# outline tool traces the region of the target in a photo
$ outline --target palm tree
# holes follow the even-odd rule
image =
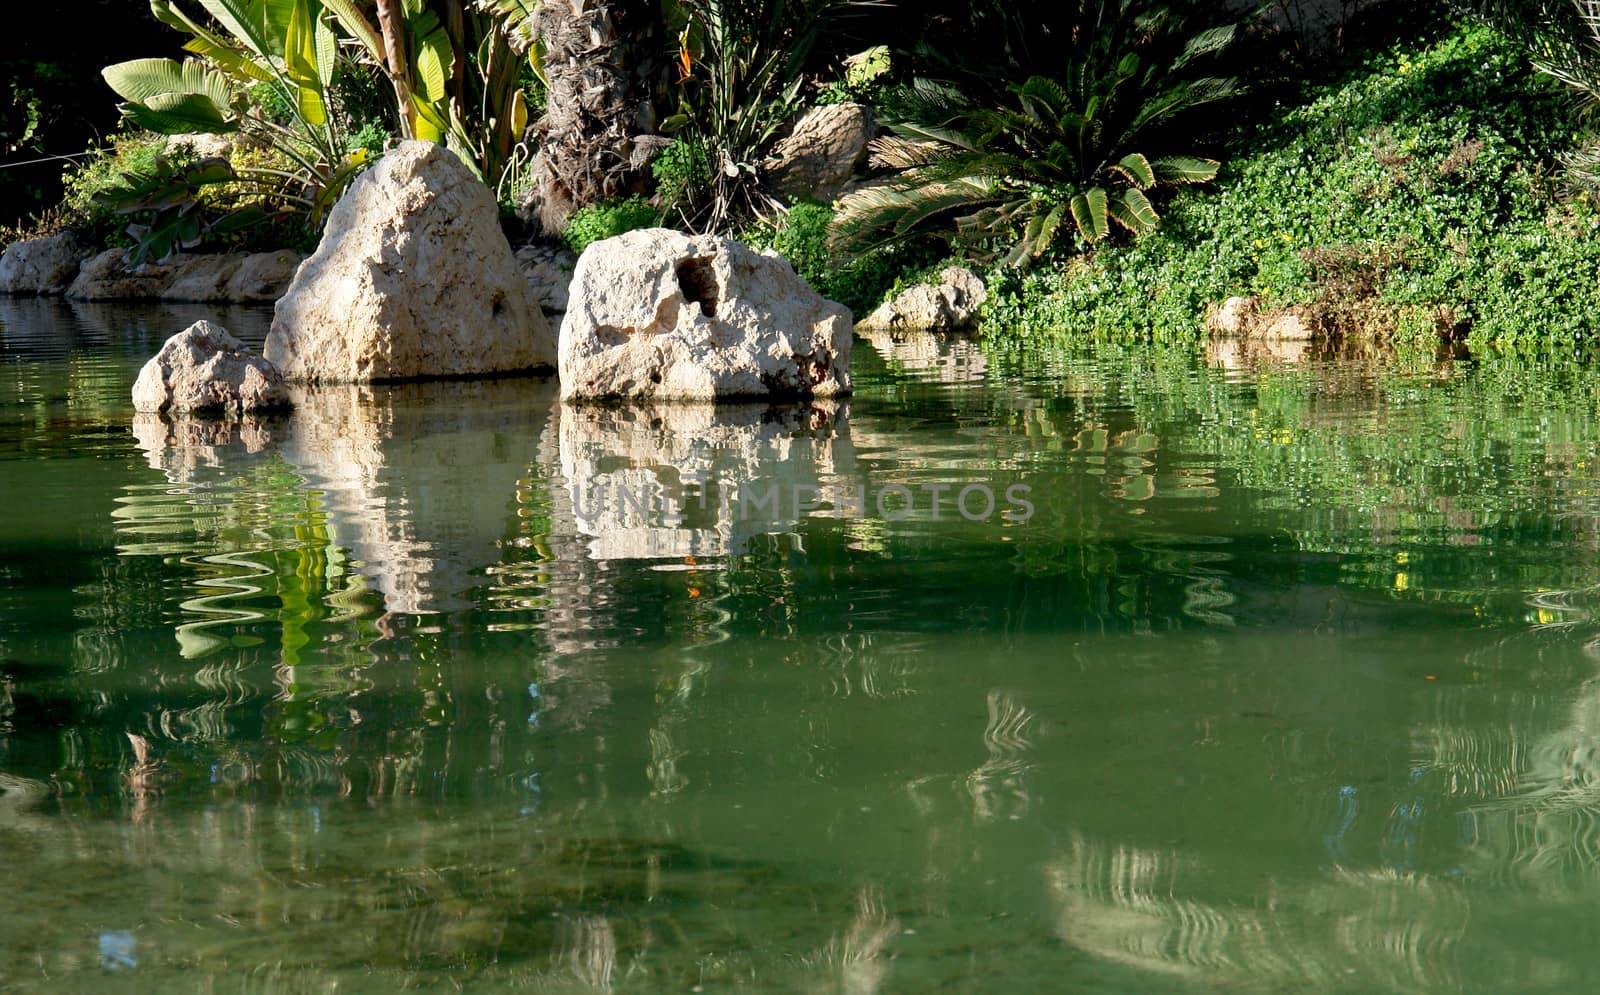
[[[834,232],[835,245],[851,252],[934,235],[965,246],[969,251],[1017,263],[1039,256],[1069,230],[1087,245],[1107,238],[1115,224],[1138,236],[1159,220],[1149,193],[1160,185],[1207,182],[1217,174],[1217,162],[1192,156],[1152,154],[1172,138],[1162,132],[1181,113],[1235,92],[1234,79],[1188,76],[1188,65],[1227,46],[1235,35],[1233,25],[1214,26],[1191,35],[1191,19],[1144,0],[1081,0],[1077,30],[1061,35],[1069,41],[1052,75],[1033,75],[989,100],[972,95],[973,87],[919,80],[900,94],[898,119],[890,122],[892,136],[875,143],[875,165],[896,171],[887,182],[863,188],[843,199]]]

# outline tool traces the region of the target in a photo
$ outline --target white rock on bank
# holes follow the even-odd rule
[[[532,295],[499,224],[497,207],[490,191],[449,151],[430,142],[410,141],[387,153],[377,165],[355,181],[332,212],[319,249],[300,266],[286,294],[278,302],[264,353],[292,379],[316,382],[360,382],[516,372],[555,364],[555,339]]]
[[[579,260],[560,337],[560,373],[563,399],[638,398],[710,400],[727,397],[823,397],[850,393],[849,357],[852,335],[850,311],[816,293],[780,255],[757,252],[738,242],[713,236],[692,236],[665,229],[644,229],[592,244]]]
[[[10,244],[0,256],[0,293],[32,295],[58,295],[64,293],[76,277],[83,261],[89,254],[73,232],[63,232],[46,238],[27,240]]]
[[[913,286],[882,305],[862,322],[863,328],[880,329],[910,329],[938,332],[958,331],[970,328],[977,322],[981,307],[987,298],[987,290],[981,278],[968,268],[951,266],[941,271],[939,283]]]
[[[166,341],[159,353],[142,368],[131,393],[136,411],[147,413],[231,415],[288,407],[290,400],[282,375],[270,362],[252,353],[223,327],[202,320]]]

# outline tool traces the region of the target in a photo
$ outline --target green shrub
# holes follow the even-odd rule
[[[610,201],[586,207],[574,212],[563,234],[563,242],[572,252],[580,254],[592,243],[634,230],[656,226],[661,221],[659,211],[641,196],[635,195],[619,201]]]
[[[1308,304],[1353,292],[1397,314],[1454,313],[1469,326],[1474,342],[1583,341],[1600,309],[1600,220],[1588,202],[1568,199],[1554,177],[1558,157],[1580,134],[1574,110],[1556,86],[1534,73],[1514,46],[1482,27],[1455,27],[1433,41],[1410,42],[1376,55],[1338,80],[1308,87],[1301,102],[1239,137],[1237,155],[1214,186],[1175,203],[1156,232],[1134,244],[999,277],[992,285],[986,325],[1011,336],[1070,335],[1098,339],[1191,340],[1201,334],[1205,305],[1235,294],[1255,294],[1273,306]],[[1351,265],[1363,274],[1354,291]]]
[[[743,240],[759,248],[769,248],[789,259],[798,274],[824,297],[846,305],[859,320],[894,293],[933,270],[946,256],[934,242],[911,243],[872,251],[852,259],[840,259],[829,248],[829,232],[835,216],[832,207],[816,203],[796,203],[787,214],[740,234]]]

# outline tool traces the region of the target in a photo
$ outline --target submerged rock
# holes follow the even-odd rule
[[[644,229],[592,244],[579,260],[560,337],[560,372],[563,398],[637,398],[709,400],[726,397],[845,395],[850,393],[849,354],[852,338],[850,311],[816,293],[782,257],[714,236],[692,236],[664,229]]]
[[[501,229],[494,197],[452,152],[430,142],[409,141],[385,155],[375,167],[356,180],[332,212],[320,246],[299,269],[286,295],[278,303],[264,353],[292,379],[316,382],[363,382],[518,372],[555,364],[555,340]]]
[[[131,395],[138,412],[232,416],[288,407],[291,402],[281,374],[268,360],[249,352],[245,345],[219,326],[203,320],[167,340],[157,355],[142,368]]]
[[[63,232],[46,238],[26,240],[9,245],[0,257],[0,293],[35,295],[58,295],[66,292],[76,277],[85,258],[90,254],[73,232]]]
[[[858,103],[842,103],[811,108],[800,115],[786,136],[779,140],[771,157],[763,163],[763,171],[774,192],[788,199],[807,199],[828,202],[837,198],[865,162],[875,126],[871,109]]]
[[[981,278],[970,269],[952,266],[942,270],[938,284],[921,284],[907,289],[892,300],[883,304],[862,322],[863,329],[911,329],[938,332],[966,330],[976,324],[982,304],[987,300],[987,290]]]

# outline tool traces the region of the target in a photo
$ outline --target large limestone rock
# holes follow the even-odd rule
[[[987,300],[987,291],[982,279],[969,269],[951,266],[942,270],[939,284],[920,284],[907,289],[894,299],[883,304],[862,322],[863,329],[914,330],[941,332],[965,330],[976,324],[982,304]]]
[[[50,237],[13,243],[0,256],[0,293],[35,295],[58,295],[64,293],[73,282],[87,253],[78,238],[72,232],[63,232]]]
[[[160,351],[142,369],[131,392],[136,411],[154,413],[237,416],[252,412],[285,408],[291,403],[281,373],[266,360],[249,352],[245,346],[222,327],[203,320],[167,340]]]
[[[757,252],[740,243],[712,236],[691,236],[665,229],[644,229],[593,244],[580,257],[560,338],[560,373],[563,399],[634,398],[710,400],[727,397],[820,397],[850,393],[851,314],[844,306],[822,299],[778,254]]]
[[[318,250],[300,266],[286,295],[278,303],[264,353],[292,379],[317,382],[362,382],[517,372],[555,364],[555,340],[502,233],[493,196],[452,153],[430,142],[413,141],[402,144],[356,181],[334,209]]]
[[[837,198],[865,162],[875,126],[870,109],[856,102],[814,107],[803,113],[775,147],[772,156],[763,163],[763,172],[774,191],[783,197],[830,202]]]

